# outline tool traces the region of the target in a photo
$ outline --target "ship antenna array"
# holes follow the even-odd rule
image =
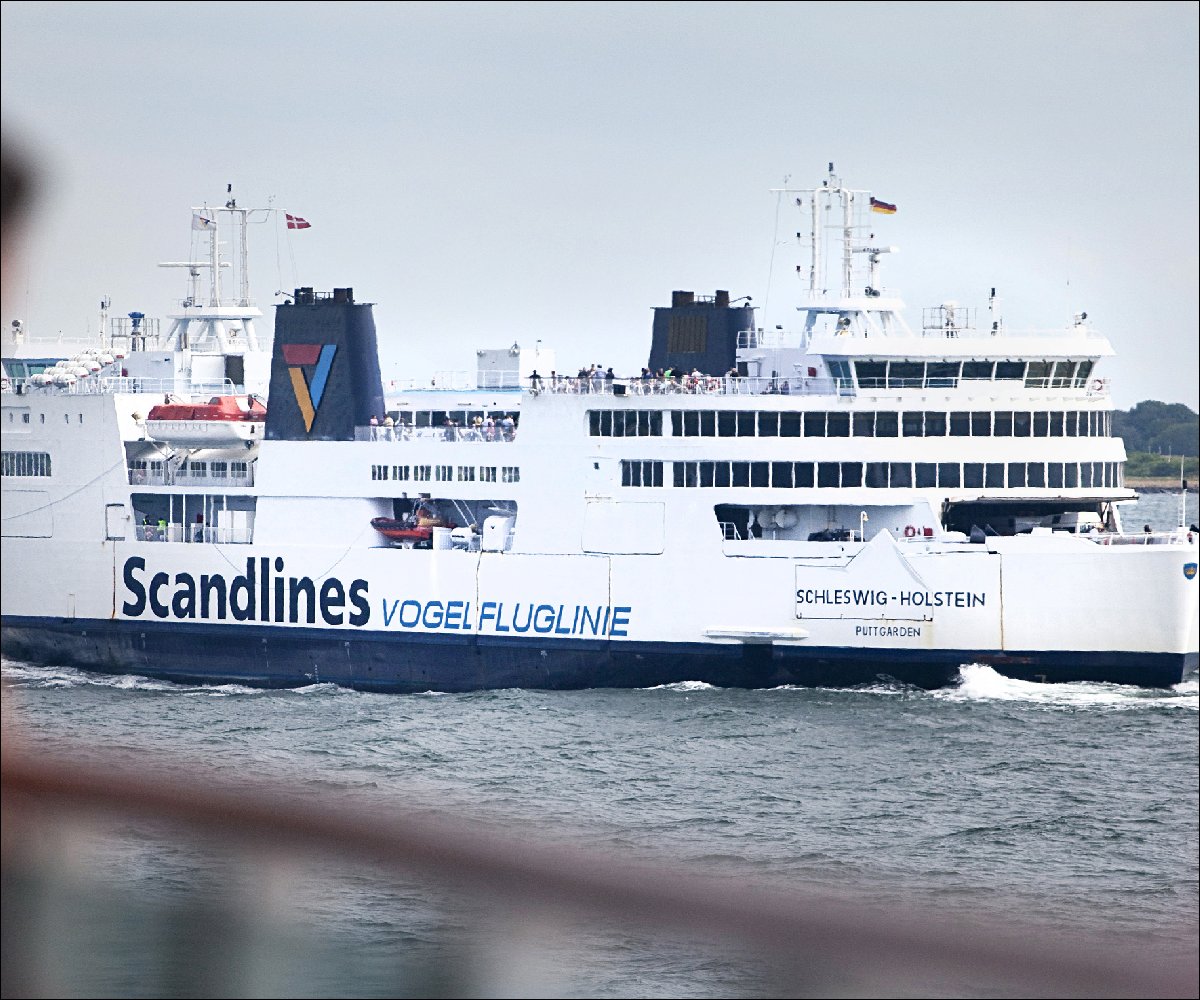
[[[232,184],[227,184],[225,205],[216,208],[208,206],[193,207],[192,229],[208,233],[208,260],[171,261],[159,263],[160,267],[188,268],[189,272],[189,295],[184,306],[198,306],[200,272],[206,268],[209,272],[210,288],[208,305],[213,308],[224,305],[221,283],[221,269],[234,267],[230,261],[221,258],[220,219],[222,214],[228,215],[233,227],[239,286],[238,298],[235,304],[240,307],[247,307],[251,304],[248,256],[248,224],[266,222],[271,213],[270,209],[239,208],[232,192]]]
[[[809,295],[815,298],[828,294],[826,275],[825,228],[839,229],[841,248],[838,287],[839,298],[855,297],[853,257],[854,253],[867,253],[870,266],[869,288],[872,295],[879,287],[879,266],[881,254],[895,251],[892,247],[856,246],[855,233],[862,225],[856,221],[855,208],[870,205],[870,192],[850,189],[844,186],[835,172],[833,162],[828,163],[828,176],[818,189],[775,189],[778,193],[794,195],[796,206],[808,216],[807,233],[795,233],[798,240],[809,242],[810,256],[807,279]],[[827,227],[822,219],[836,214]]]

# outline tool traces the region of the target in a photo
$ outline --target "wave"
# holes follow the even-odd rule
[[[933,698],[953,702],[1021,702],[1056,709],[1100,708],[1108,710],[1181,709],[1195,711],[1200,710],[1200,679],[1191,677],[1169,689],[1151,689],[1118,684],[1090,682],[1046,683],[1019,680],[1006,677],[987,665],[969,664],[960,668],[958,682],[955,686],[929,692]]]
[[[700,691],[712,691],[723,690],[717,686],[701,681],[682,681],[645,688],[641,690],[656,691],[693,692]]]
[[[3,660],[3,679],[11,688],[46,689],[105,688],[123,691],[171,694],[192,697],[264,696],[330,694],[336,693],[355,694],[332,683],[318,683],[290,689],[266,689],[233,683],[223,684],[188,684],[162,680],[135,674],[110,675],[63,666],[42,666],[7,659]]]

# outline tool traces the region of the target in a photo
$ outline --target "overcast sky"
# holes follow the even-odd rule
[[[1008,327],[1062,328],[1082,309],[1119,352],[1104,368],[1122,409],[1149,397],[1198,407],[1197,8],[1196,3],[621,4],[85,4],[4,2],[0,38],[4,128],[39,157],[45,185],[35,228],[3,301],[3,325],[19,316],[34,336],[95,331],[97,302],[110,294],[114,311],[164,316],[187,291],[181,273],[153,266],[189,254],[191,206],[222,201],[229,182],[241,205],[270,205],[308,218],[313,228],[288,236],[265,224],[251,234],[254,296],[269,314],[279,288],[354,286],[358,300],[374,302],[386,378],[474,367],[476,349],[539,341],[557,351],[559,371],[598,361],[626,375],[646,363],[652,309],[678,289],[754,296],[760,325],[788,324],[797,297],[795,246],[776,247],[776,278],[767,282],[777,229],[774,187],[819,185],[831,160],[846,183],[899,206],[877,223],[884,240],[901,248],[884,269],[885,283],[905,297],[914,328],[924,307],[950,299],[985,310],[989,287],[997,286]]]

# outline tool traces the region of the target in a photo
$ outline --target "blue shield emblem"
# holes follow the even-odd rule
[[[1191,580],[1195,578],[1197,574],[1197,563],[1188,563],[1184,565],[1183,570],[1186,579]]]

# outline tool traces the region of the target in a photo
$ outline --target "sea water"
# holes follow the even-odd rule
[[[1200,687],[1195,676],[1167,691],[1096,684],[1040,685],[1010,680],[981,665],[965,665],[956,685],[932,693],[883,683],[854,689],[721,690],[697,683],[629,691],[504,691],[406,696],[367,694],[321,685],[293,691],[191,686],[4,661],[6,734],[36,754],[92,755],[168,779],[205,772],[270,781],[302,798],[461,818],[499,837],[554,844],[803,893],[836,893],[868,907],[1030,927],[1033,936],[1055,929],[1130,942],[1167,963],[1195,953],[1198,921],[1198,714]],[[140,996],[219,992],[221,957],[247,929],[210,939],[177,918],[181,901],[251,885],[251,894],[286,896],[287,908],[255,966],[259,993],[280,995],[562,994],[584,996],[716,996],[769,994],[780,987],[738,963],[736,954],[669,938],[648,943],[619,925],[602,924],[585,940],[560,941],[547,929],[500,936],[502,953],[462,974],[469,922],[438,885],[344,864],[334,844],[319,859],[264,857],[232,866],[211,843],[194,848],[131,819],[74,842],[73,866],[132,900],[112,912],[109,898],[87,893],[46,935],[71,944],[72,961],[59,961],[53,987],[66,994]],[[1165,528],[1177,520],[1177,497],[1153,494],[1125,517]],[[946,988],[946,995],[998,995],[982,980]],[[191,950],[177,939],[198,936]]]

